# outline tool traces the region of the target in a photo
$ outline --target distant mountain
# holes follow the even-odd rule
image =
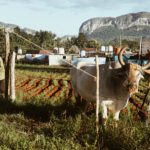
[[[22,30],[28,34],[35,35],[35,33],[38,31],[28,28],[23,28]]]
[[[137,13],[132,13],[120,16],[115,18],[111,17],[107,17],[93,18],[83,22],[79,30],[80,33],[84,33],[88,38],[100,39],[105,40],[110,40],[118,38],[120,35],[129,36],[150,36],[150,12],[141,12]]]
[[[12,30],[16,27],[17,27],[17,25],[4,23],[2,22],[0,22],[0,28],[9,28],[7,29]]]
[[[1,22],[0,23],[0,28],[7,28],[13,31],[14,28],[17,27],[18,27],[18,25],[5,23]],[[21,30],[22,30],[28,34],[30,34],[34,35],[36,31],[32,29],[26,28],[21,28]]]

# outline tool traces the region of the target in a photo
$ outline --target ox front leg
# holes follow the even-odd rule
[[[117,127],[118,127],[118,124],[120,111],[116,111],[114,114],[114,121],[115,119],[114,126]]]
[[[104,101],[103,103],[102,101],[101,105],[102,111],[102,123],[106,124],[106,122],[108,117],[107,110],[107,106]]]
[[[116,111],[114,114],[114,119],[115,121],[119,121],[119,117],[120,111]]]

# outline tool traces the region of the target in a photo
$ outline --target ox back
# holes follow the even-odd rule
[[[115,69],[108,66],[109,65],[103,64],[105,65],[99,65],[100,75],[100,101],[119,101],[115,104],[120,106],[117,107],[123,107],[126,105],[127,101],[129,98],[129,93],[127,89],[124,85],[124,83],[126,80],[127,76],[126,72],[128,71],[128,67],[126,66],[122,67],[122,68],[117,66]],[[72,81],[73,87],[75,91],[76,95],[78,94],[83,97],[84,100],[91,101],[96,100],[96,83],[95,78],[92,77],[87,75],[83,72],[74,68],[73,67],[71,73],[72,77]],[[80,68],[83,70],[84,70],[94,76],[96,76],[96,67],[94,66],[84,66]]]

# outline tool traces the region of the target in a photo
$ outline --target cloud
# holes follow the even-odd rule
[[[75,8],[83,8],[81,9],[88,8],[96,8],[102,10],[107,9],[111,9],[113,12],[113,10],[116,11],[115,9],[119,7],[120,8],[121,6],[123,10],[124,9],[123,6],[127,6],[128,5],[129,7],[133,7],[134,5],[138,3],[139,5],[138,0],[122,0],[124,1],[116,0],[106,0],[108,1],[104,0],[74,0],[72,3]]]
[[[82,10],[94,8],[94,9],[98,9],[101,11],[110,11],[108,10],[114,11],[112,10],[116,11],[116,9],[126,9],[135,11],[142,10],[149,10],[150,2],[149,0],[143,0],[145,1],[141,3],[141,0],[106,0],[108,1],[104,0],[12,0],[0,0],[0,4],[2,1],[5,5],[7,2],[7,4],[11,3],[24,4],[31,6],[33,6],[35,11],[40,9],[39,8],[38,2],[44,4],[40,7],[43,7],[51,9],[68,9],[73,10],[71,9],[78,10]]]
[[[10,0],[0,0],[3,1],[10,3],[9,2],[15,3],[13,2],[17,3],[15,2],[20,3],[28,3],[33,1],[31,0],[12,0],[14,1]]]
[[[108,12],[116,11],[116,15],[117,13],[118,12],[123,14],[124,13],[132,12],[145,11],[149,11],[150,1],[148,0],[144,0],[143,4],[142,2],[141,4],[141,0],[106,0],[108,1],[104,0],[42,0],[43,3],[45,3],[45,8],[49,9],[66,10],[77,12],[79,12],[79,11],[83,13],[85,10],[85,12],[91,10],[91,9],[95,9],[101,13],[103,11],[107,13]],[[38,2],[40,0],[33,0],[34,4]],[[23,1],[25,0],[21,0]]]

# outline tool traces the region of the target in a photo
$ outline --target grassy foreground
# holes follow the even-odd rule
[[[106,126],[101,126],[99,136],[98,143],[95,143],[96,139],[95,126],[95,116],[94,112],[89,114],[87,117],[82,116],[78,108],[74,106],[69,104],[65,104],[60,107],[53,107],[49,105],[40,105],[29,103],[11,103],[1,99],[0,104],[0,148],[3,149],[38,149],[43,150],[47,149],[58,150],[79,150],[90,149],[88,150],[98,149],[98,144],[104,150],[136,150],[146,150],[150,148],[150,126],[145,128],[145,123],[137,120],[133,120],[132,116],[121,114],[121,119],[118,123],[118,127],[116,127],[116,123],[112,121],[111,116]]]
[[[5,150],[95,150],[99,149],[106,150],[146,150],[150,149],[150,124],[147,128],[145,123],[138,119],[132,114],[127,114],[121,113],[120,120],[116,127],[116,122],[113,121],[111,116],[105,127],[100,125],[99,140],[96,136],[95,125],[95,112],[93,111],[89,113],[86,117],[81,114],[80,108],[76,106],[72,99],[69,99],[57,106],[49,103],[43,103],[42,97],[34,97],[28,100],[23,100],[21,96],[17,98],[16,102],[13,103],[0,97],[0,149]],[[23,66],[24,68],[20,65],[16,71],[16,75],[24,77],[27,75],[30,75],[40,77],[49,76],[52,78],[68,78],[68,71],[61,70],[62,73],[58,72],[55,68],[55,70],[48,68],[48,73],[46,70],[40,71],[41,69],[39,65],[37,69],[36,66]],[[49,99],[52,101],[54,99]]]
[[[62,106],[57,107],[53,107],[49,105],[38,104],[26,103],[12,103],[1,99],[0,104],[0,149],[41,149],[64,150],[77,150],[88,149],[90,150],[97,149],[98,145],[97,144],[101,145],[101,149],[108,150],[126,150],[130,149],[131,150],[135,149],[142,150],[146,150],[150,148],[150,127],[145,127],[145,123],[137,120],[133,120],[132,116],[121,114],[121,119],[118,123],[118,127],[116,127],[116,123],[111,120],[111,116],[106,126],[100,127],[100,138],[98,139],[98,143],[95,143],[96,139],[95,126],[95,116],[94,112],[89,114],[87,117],[82,116],[78,108],[72,105],[67,103]]]

